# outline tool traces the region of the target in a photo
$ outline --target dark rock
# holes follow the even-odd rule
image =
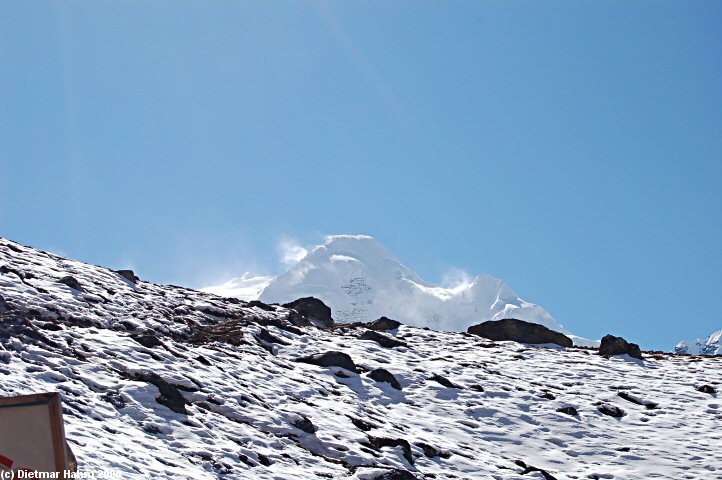
[[[382,334],[372,330],[366,330],[359,338],[362,340],[368,340],[373,341],[386,348],[392,348],[402,346],[407,347],[406,343],[389,336]]]
[[[265,328],[261,328],[260,333],[256,335],[259,339],[270,343],[274,343],[286,346],[290,345],[290,343],[272,334]]]
[[[378,331],[382,331],[393,330],[399,327],[401,323],[395,320],[383,316],[378,319],[372,322],[365,324],[364,326],[369,329]]]
[[[199,354],[196,358],[196,360],[203,364],[207,366],[211,366],[212,364],[204,356],[200,355]]]
[[[272,463],[270,459],[265,455],[256,452],[257,457],[260,464],[267,467],[271,465]]]
[[[307,363],[325,367],[337,366],[353,372],[356,372],[356,365],[348,354],[336,351],[328,351],[330,352],[320,353],[295,359],[298,362]]]
[[[566,347],[572,347],[573,343],[570,338],[558,332],[553,331],[542,325],[515,319],[505,319],[497,321],[487,321],[477,325],[470,326],[467,331],[472,334],[478,335],[496,341],[514,341],[522,343],[537,344],[553,343]]]
[[[2,295],[0,295],[0,313],[4,313],[7,312],[11,310],[11,306],[7,303]]]
[[[287,321],[292,325],[298,327],[308,327],[313,325],[311,321],[296,311],[295,310],[291,310],[286,318]]]
[[[101,396],[102,399],[110,403],[117,409],[121,409],[127,407],[127,401],[121,393],[114,391],[110,391]]]
[[[166,406],[176,413],[189,414],[184,406],[188,403],[179,391],[178,386],[169,383],[161,378],[158,374],[152,373],[134,372],[129,375],[130,380],[143,381],[156,385],[160,392],[160,396],[156,397],[156,401],[160,404]]]
[[[79,284],[78,280],[71,276],[67,276],[62,278],[57,282],[63,284],[78,291],[83,292],[84,290],[80,283]]]
[[[0,339],[16,338],[25,344],[48,346],[55,348],[61,348],[59,344],[49,338],[35,327],[26,314],[15,311],[0,313]]]
[[[383,368],[379,368],[372,371],[368,374],[369,377],[377,382],[381,382],[390,383],[391,387],[398,390],[402,389],[400,384],[393,374]]]
[[[461,389],[464,387],[462,387],[451,382],[451,381],[441,375],[435,374],[433,376],[429,378],[429,380],[434,381],[442,385],[449,388]]]
[[[715,394],[717,390],[713,387],[705,384],[697,387],[696,390],[700,392],[710,394]]]
[[[537,472],[541,473],[545,480],[558,480],[548,472],[542,469],[532,466],[528,465],[521,460],[516,460],[515,463],[524,469],[521,475],[525,475],[532,472]]]
[[[562,413],[572,416],[576,416],[579,414],[578,413],[575,407],[571,406],[565,406],[567,407],[562,407],[557,409],[556,411]]]
[[[262,325],[270,326],[274,326],[282,330],[292,333],[296,335],[305,335],[306,333],[302,330],[291,325],[285,321],[278,319],[264,319],[258,323]],[[303,318],[296,312],[291,310],[291,313],[299,318]]]
[[[622,418],[626,413],[620,408],[610,404],[603,403],[596,408],[603,414],[617,418]]]
[[[254,337],[261,348],[262,348],[272,355],[277,355],[275,354],[273,345],[266,342],[262,340],[257,336],[254,335]]]
[[[253,300],[247,304],[251,307],[256,307],[261,309],[265,311],[275,311],[275,307],[272,306],[264,303],[257,300]]]
[[[410,472],[406,470],[400,469],[393,469],[386,472],[379,476],[375,477],[375,480],[417,480],[418,478]]]
[[[313,297],[305,297],[283,305],[283,307],[297,311],[301,315],[321,328],[330,328],[335,324],[331,316],[331,309],[320,300]]]
[[[352,423],[358,428],[363,431],[368,431],[374,428],[378,428],[377,425],[355,417],[349,417]]]
[[[557,397],[550,392],[546,391],[539,394],[540,397],[549,400],[553,400]]]
[[[599,350],[599,355],[608,356],[627,354],[631,357],[639,359],[643,359],[639,345],[627,342],[624,338],[611,335],[607,335],[602,338]]]
[[[313,423],[306,417],[300,414],[300,418],[295,420],[291,422],[291,425],[307,433],[314,433],[318,430]]]
[[[384,473],[380,476],[373,479],[376,480],[418,480],[418,478],[412,473],[407,470],[402,470],[395,468]]]
[[[644,406],[648,409],[656,409],[658,406],[658,404],[653,402],[640,399],[636,397],[625,392],[618,392],[618,396],[632,403],[639,405]]]
[[[132,336],[133,339],[140,344],[148,348],[152,348],[158,346],[162,346],[162,343],[158,337],[154,335],[140,335],[138,336]]]
[[[484,392],[484,390],[483,386],[476,384],[472,384],[474,385],[469,386],[469,389],[479,392]]]
[[[125,269],[123,270],[116,270],[115,273],[116,273],[127,280],[133,283],[135,283],[140,280],[134,273],[133,270]]]
[[[62,326],[58,324],[50,322],[43,322],[45,323],[40,323],[39,322],[38,327],[44,330],[53,331],[59,331],[64,330]]]
[[[410,464],[413,464],[413,458],[411,449],[410,445],[408,441],[404,439],[398,439],[383,437],[378,437],[368,436],[369,444],[374,448],[379,449],[385,447],[396,447],[401,446],[403,451],[403,455]]]
[[[438,456],[442,458],[448,458],[452,455],[447,452],[441,450],[426,443],[422,442],[416,442],[415,445],[419,447],[423,450],[425,456],[429,458],[437,457]]]

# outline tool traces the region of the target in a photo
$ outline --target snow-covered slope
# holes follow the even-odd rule
[[[587,349],[536,348],[511,342],[490,342],[474,336],[403,326],[387,334],[406,344],[392,349],[360,338],[366,328],[321,329],[291,326],[287,309],[223,298],[184,288],[131,281],[110,270],[58,257],[0,239],[0,396],[59,390],[65,406],[66,433],[83,473],[109,469],[122,479],[386,479],[489,479],[505,480],[552,479],[722,479],[722,411],[717,394],[697,391],[702,384],[721,389],[722,358],[651,355],[642,362],[625,357],[604,358]],[[325,351],[344,352],[358,365],[357,371],[298,363],[299,357]],[[402,390],[373,380],[370,370],[384,368],[397,378]],[[602,413],[604,404],[621,408],[625,415],[617,419]]]
[[[713,333],[705,340],[701,339],[697,339],[694,343],[686,341],[679,342],[675,348],[675,353],[683,354],[706,355],[718,355],[722,354],[722,330]]]
[[[249,300],[257,297],[233,295],[236,291],[246,292],[248,284],[264,285],[257,298],[266,303],[285,303],[301,297],[313,296],[322,300],[331,307],[335,321],[347,323],[373,320],[382,316],[398,319],[406,324],[446,331],[465,331],[468,326],[487,320],[515,318],[541,324],[553,330],[569,334],[578,344],[595,346],[599,343],[571,335],[541,306],[524,301],[502,280],[486,274],[451,288],[446,288],[426,282],[399,261],[393,254],[374,238],[367,236],[337,235],[328,238],[325,244],[316,248],[277,278],[245,276],[216,287],[203,289],[221,295],[230,295]]]
[[[202,288],[201,291],[214,294],[225,297],[232,297],[247,301],[256,300],[260,297],[261,293],[275,277],[269,276],[262,276],[256,275],[250,272],[246,272],[242,277],[232,279],[220,285]]]

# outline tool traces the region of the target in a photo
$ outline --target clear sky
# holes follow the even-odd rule
[[[4,1],[0,3],[0,236],[107,267],[133,266],[144,279],[199,287],[243,274],[244,270],[280,274],[279,244],[286,240],[308,245],[320,243],[326,233],[372,234],[427,281],[438,281],[452,267],[503,277],[520,296],[546,307],[558,321],[577,334],[597,339],[610,331],[650,348],[671,349],[681,338],[707,335],[722,325],[722,3],[718,1],[366,1],[362,2],[240,1]]]

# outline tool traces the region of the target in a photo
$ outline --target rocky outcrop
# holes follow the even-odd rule
[[[639,345],[627,342],[624,338],[611,335],[607,335],[602,338],[599,350],[599,355],[608,356],[621,355],[626,354],[634,358],[643,359]]]
[[[417,480],[418,477],[406,470],[398,469],[392,469],[374,478],[374,480]]]
[[[446,459],[451,457],[451,453],[444,451],[429,444],[424,442],[416,442],[415,445],[421,448],[425,456],[429,458],[438,457],[444,458]]]
[[[599,405],[598,404],[597,408],[599,412],[605,415],[617,418],[624,417],[625,413],[622,409],[616,406],[607,403],[603,403]]]
[[[298,417],[293,419],[290,423],[295,427],[306,433],[311,434],[317,432],[317,427],[312,423],[310,419],[302,415],[298,415]]]
[[[362,340],[368,340],[373,341],[386,348],[403,347],[409,346],[404,342],[396,339],[387,335],[382,334],[372,330],[366,330],[359,338]]]
[[[116,273],[130,282],[134,284],[140,280],[135,274],[132,270],[124,269],[126,270],[116,270],[115,273]]]
[[[318,327],[323,328],[331,328],[334,324],[331,314],[331,309],[320,300],[313,297],[306,297],[281,305],[285,308],[294,310]]]
[[[399,327],[401,323],[395,320],[383,316],[378,319],[372,322],[363,325],[367,328],[371,330],[382,331],[393,330]]]
[[[308,356],[301,357],[295,360],[298,362],[311,364],[324,367],[330,367],[334,366],[343,368],[350,371],[355,372],[356,370],[356,365],[349,355],[345,353],[336,351],[329,351],[324,353],[320,353]]]
[[[178,386],[172,384],[161,378],[158,374],[143,372],[133,372],[126,375],[130,380],[147,382],[154,385],[158,388],[160,395],[154,399],[159,403],[169,408],[174,412],[187,415],[188,413],[185,407],[188,403],[180,392]]]
[[[434,381],[448,388],[462,389],[464,388],[460,386],[455,384],[445,377],[437,374],[433,374],[429,379],[430,381]]]
[[[497,341],[515,341],[520,343],[537,344],[544,344],[551,343],[570,348],[573,344],[572,339],[561,333],[553,331],[542,325],[515,319],[506,319],[496,321],[487,321],[477,325],[470,326],[467,331],[472,334],[478,335],[482,337]]]
[[[80,283],[79,282],[75,277],[71,276],[66,276],[62,278],[57,282],[63,284],[77,291],[83,292],[84,290]]]
[[[578,412],[576,408],[572,406],[564,406],[566,407],[561,407],[556,410],[558,412],[563,413],[567,415],[573,416],[577,416]]]
[[[634,395],[630,394],[626,392],[618,392],[618,396],[623,399],[629,402],[639,405],[643,406],[648,409],[651,410],[658,408],[658,404],[654,402],[642,399]]]
[[[379,437],[369,436],[369,444],[374,448],[379,449],[385,447],[401,447],[402,449],[403,455],[410,464],[413,464],[414,462],[412,454],[411,447],[408,441],[404,439],[400,439],[383,437]]]
[[[716,393],[716,389],[714,387],[704,384],[706,385],[701,385],[696,388],[696,390],[703,393],[714,394]]]
[[[521,473],[521,475],[525,475],[533,472],[537,472],[541,474],[545,480],[558,480],[552,474],[545,470],[540,468],[529,465],[527,465],[524,461],[520,460],[516,460],[515,463],[524,469]]]
[[[290,342],[284,340],[272,334],[265,328],[261,328],[259,332],[256,336],[256,338],[269,343],[274,343],[286,346],[290,345]]]
[[[377,382],[381,382],[390,383],[391,387],[398,390],[402,389],[400,384],[394,375],[388,371],[382,368],[371,371],[368,375],[369,377]]]

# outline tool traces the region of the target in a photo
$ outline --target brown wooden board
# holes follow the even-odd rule
[[[68,468],[66,453],[60,394],[53,392],[10,397],[0,397],[0,471],[28,469],[40,472],[58,472],[61,479]]]

